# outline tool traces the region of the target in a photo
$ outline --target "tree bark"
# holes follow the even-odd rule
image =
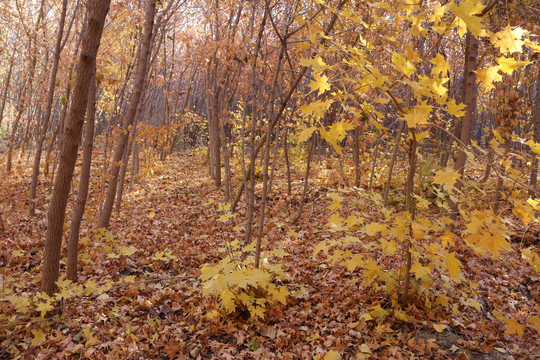
[[[4,82],[4,87],[2,97],[2,104],[0,108],[0,129],[2,124],[3,119],[3,115],[5,107],[7,101],[7,97],[11,80],[12,71],[14,64],[15,54],[15,50],[14,48],[10,61],[10,63],[8,72],[6,76],[6,80]]]
[[[45,245],[41,289],[51,296],[57,289],[56,283],[59,273],[60,254],[66,207],[70,190],[86,109],[89,87],[96,61],[96,57],[100,44],[105,21],[110,5],[110,0],[93,0],[88,3],[88,24],[82,44],[82,48],[77,69],[73,97],[68,119],[62,148],[58,173],[56,179],[48,214],[48,224]]]
[[[89,187],[93,145],[95,116],[96,110],[96,82],[95,71],[91,81],[88,96],[85,136],[85,142],[82,161],[82,166],[76,203],[69,231],[68,251],[67,272],[67,279],[76,282],[77,278],[78,248],[78,243],[81,223],[85,209]]]
[[[67,0],[63,0],[62,5],[55,48],[54,59],[48,86],[47,100],[42,120],[41,128],[38,127],[38,136],[32,174],[30,190],[30,216],[35,216],[35,203],[39,173],[39,168],[43,147],[43,143],[47,133],[49,121],[51,114],[52,107],[54,96],[56,80],[62,47],[62,41],[68,2]]]
[[[129,137],[130,128],[133,124],[142,93],[151,51],[151,46],[152,34],[154,26],[154,18],[156,10],[156,0],[148,0],[146,12],[144,33],[141,45],[141,50],[132,94],[129,107],[123,123],[123,130],[120,134],[113,157],[111,167],[109,173],[110,178],[106,193],[106,197],[99,221],[99,228],[108,228],[113,208],[118,182],[120,166]]]
[[[535,144],[540,142],[540,74],[536,84],[536,92],[534,114],[534,135],[533,135]],[[538,169],[538,157],[539,155],[533,152],[533,159],[530,178],[530,185],[529,196],[533,197],[537,197],[537,193],[536,189],[537,185]]]

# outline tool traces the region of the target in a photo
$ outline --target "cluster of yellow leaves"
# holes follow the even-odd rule
[[[250,264],[251,258],[244,261],[238,260],[242,253],[252,251],[253,246],[242,248],[237,240],[230,244],[230,248],[234,249],[234,253],[228,255],[215,265],[204,265],[201,271],[200,278],[203,282],[203,296],[216,295],[226,313],[230,314],[239,311],[247,310],[252,318],[258,318],[263,319],[268,306],[273,306],[279,304],[286,304],[286,298],[290,293],[285,285],[279,287],[274,283],[274,279],[284,279],[288,277],[282,268],[281,264],[274,265],[269,263],[267,258],[263,257],[263,265],[259,268],[253,268]],[[282,257],[289,255],[282,250],[277,249],[268,253],[268,257]],[[208,314],[209,317],[215,317],[220,315],[219,311],[215,310]]]
[[[465,242],[475,251],[482,255],[489,253],[495,257],[501,257],[501,250],[508,251],[514,251],[507,239],[509,237],[509,233],[498,215],[489,210],[482,211],[478,210],[474,210],[470,215],[469,220],[463,233]]]

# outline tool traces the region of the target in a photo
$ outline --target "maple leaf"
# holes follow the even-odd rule
[[[375,318],[377,318],[382,322],[390,313],[390,312],[384,309],[379,304],[378,305],[377,304],[369,314]]]
[[[530,324],[535,328],[538,333],[540,333],[540,316],[535,315],[537,316],[530,316],[527,321]]]
[[[52,310],[54,307],[52,303],[53,302],[48,301],[46,302],[37,302],[35,308],[36,311],[40,311],[40,316],[43,318],[47,312]]]
[[[455,256],[455,252],[454,252],[447,254],[443,259],[450,276],[451,281],[457,281],[461,280],[460,269],[463,266],[461,262]]]
[[[495,89],[494,82],[498,82],[502,80],[502,76],[498,72],[500,66],[491,66],[486,69],[478,69],[476,72],[477,76],[477,80],[488,90]]]
[[[438,53],[435,57],[430,60],[431,63],[435,65],[435,66],[432,71],[435,74],[441,74],[439,73],[446,74],[449,70],[449,65],[445,58],[445,57]]]
[[[504,30],[499,32],[491,34],[491,42],[500,49],[501,53],[508,54],[518,52],[522,52],[522,48],[525,43],[521,40],[523,35],[527,33],[527,31],[519,27],[512,29],[510,25],[507,25]]]
[[[338,154],[342,154],[342,150],[338,143],[344,139],[346,135],[347,131],[354,129],[352,122],[346,120],[332,124],[328,131],[322,128],[320,132],[322,138],[328,142],[335,149]]]
[[[393,54],[392,57],[392,61],[396,69],[402,73],[409,77],[414,73],[415,69],[414,65],[410,64],[406,58],[401,54]]]
[[[265,309],[264,307],[260,306],[253,306],[255,307],[251,307],[248,309],[252,317],[256,317],[255,316],[261,319],[264,319]]]
[[[446,105],[446,106],[448,110],[447,111],[449,114],[457,117],[461,117],[466,114],[465,113],[465,109],[467,105],[463,103],[459,104],[456,103],[454,99],[452,99],[444,104]]]
[[[328,82],[328,78],[325,74],[321,75],[316,73],[314,75],[314,80],[311,81],[309,85],[311,90],[310,92],[317,91],[319,95],[323,94],[325,91],[330,90],[330,85]]]
[[[281,303],[285,305],[287,303],[286,298],[290,293],[287,288],[286,286],[282,286],[279,290],[280,291],[274,291],[273,294],[273,300],[276,300]]]
[[[535,271],[540,273],[540,256],[535,252],[533,247],[528,247],[530,248],[522,249],[522,258],[526,260],[534,269]]]
[[[417,16],[412,17],[411,22],[412,20],[411,27],[411,32],[413,36],[417,36],[424,35],[427,33],[427,29],[423,28],[421,24],[424,19],[419,15]]]
[[[504,321],[507,323],[507,327],[505,332],[505,336],[509,336],[515,334],[521,337],[523,336],[523,331],[524,333],[525,326],[520,324],[515,320],[510,318],[508,318]]]
[[[354,254],[350,259],[342,261],[342,265],[344,265],[349,271],[353,271],[358,267],[362,267],[364,264],[364,256],[361,254]]]
[[[447,325],[443,324],[433,324],[434,329],[438,332],[439,332],[439,333],[444,331],[447,327]]]
[[[403,117],[407,124],[411,128],[415,128],[422,125],[427,124],[431,113],[432,107],[426,103],[428,102],[424,101],[420,104],[419,104],[406,112],[406,113]]]
[[[483,27],[482,22],[482,18],[478,16],[481,12],[484,7],[480,1],[474,0],[466,0],[459,3],[459,5],[453,2],[449,5],[449,9],[460,19],[465,23],[466,27],[473,35],[477,37],[484,36],[486,33]],[[460,27],[458,30],[459,35],[462,36],[465,34],[465,29]]]
[[[305,58],[300,60],[300,65],[308,67],[311,66],[314,70],[318,71],[322,70],[322,68],[326,67],[326,63],[324,61],[320,56],[315,56],[317,57],[307,59]]]
[[[529,145],[530,149],[536,154],[540,154],[540,143],[536,143],[531,139],[527,141],[527,145]]]
[[[508,57],[500,57],[496,59],[498,63],[501,71],[506,74],[511,75],[516,70],[525,65],[529,65],[530,61],[518,61],[511,57],[507,58]]]
[[[306,115],[314,115],[320,117],[324,116],[324,114],[328,109],[330,106],[334,101],[334,99],[329,99],[325,101],[315,101],[308,104],[302,106],[301,108],[301,112]]]
[[[441,242],[443,246],[447,246],[449,245],[453,246],[455,243],[453,239],[455,235],[451,232],[447,230],[446,231],[444,234],[440,236]]]
[[[431,272],[432,272],[431,268],[427,267],[425,267],[419,263],[415,263],[411,268],[410,271],[415,274],[417,278],[419,278],[428,277]]]
[[[481,311],[482,306],[476,299],[470,298],[465,299],[467,300],[462,301],[463,304],[474,308],[478,311]]]
[[[500,250],[512,251],[512,247],[505,238],[499,235],[493,235],[483,231],[482,232],[472,235],[467,236],[465,239],[466,243],[473,249],[481,254],[491,253],[495,257],[500,257]]]
[[[327,352],[323,358],[323,360],[338,360],[342,358],[340,354],[337,351],[331,350]]]
[[[32,340],[30,345],[33,346],[39,345],[41,343],[45,341],[46,341],[46,333],[39,329],[34,329],[36,330],[31,330],[31,331],[34,336]]]
[[[308,127],[300,132],[297,138],[300,143],[307,141],[317,129],[316,127]]]
[[[364,271],[363,276],[365,284],[365,286],[367,286],[377,279],[377,278],[381,272],[381,267],[376,263],[378,262],[372,259],[369,259],[365,261],[365,265],[363,267]]]
[[[435,172],[435,175],[432,181],[436,184],[442,185],[445,189],[449,191],[453,189],[457,180],[461,177],[458,171],[454,171],[452,168],[448,167],[443,170],[439,170]]]

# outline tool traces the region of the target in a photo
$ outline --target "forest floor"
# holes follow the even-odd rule
[[[46,227],[48,181],[41,182],[37,217],[29,217],[27,200],[30,178],[31,164],[16,162],[13,174],[2,174],[0,211],[2,216],[0,255],[2,299],[0,303],[0,358],[54,359],[86,358],[93,359],[316,359],[358,358],[389,359],[540,359],[540,337],[531,325],[527,325],[522,336],[505,334],[505,325],[490,314],[494,304],[505,309],[507,318],[522,317],[524,312],[531,312],[540,301],[540,284],[537,273],[521,259],[519,252],[508,253],[502,260],[478,256],[457,241],[455,247],[462,264],[465,277],[476,281],[480,311],[462,305],[458,289],[447,292],[451,306],[428,308],[416,297],[404,311],[409,315],[407,321],[390,315],[383,321],[367,316],[377,304],[391,311],[390,295],[374,284],[365,288],[358,282],[362,269],[351,272],[344,267],[327,263],[321,254],[314,258],[312,249],[324,239],[340,238],[336,232],[328,231],[327,222],[330,217],[327,176],[316,165],[313,183],[309,188],[302,218],[296,226],[292,224],[302,189],[300,168],[293,175],[293,196],[289,214],[287,210],[287,187],[283,174],[277,176],[268,207],[265,225],[265,244],[269,249],[280,248],[288,253],[281,263],[290,277],[285,283],[292,295],[287,297],[287,304],[268,308],[264,320],[252,320],[240,313],[211,318],[206,316],[218,307],[214,298],[202,296],[201,269],[204,264],[216,262],[224,256],[221,250],[232,240],[243,240],[246,209],[242,199],[235,216],[223,222],[219,218],[225,213],[219,210],[224,195],[212,184],[200,154],[190,153],[175,156],[163,163],[158,163],[125,198],[120,213],[113,213],[110,235],[91,237],[93,230],[87,224],[96,224],[96,200],[90,201],[81,233],[80,254],[80,283],[106,289],[98,296],[71,296],[61,302],[54,316],[45,319],[17,317],[13,304],[5,301],[6,287],[19,295],[38,292]],[[90,189],[95,200],[99,185],[96,179]],[[538,238],[529,236],[529,240],[538,246]],[[65,256],[61,263],[61,273],[65,273]]]

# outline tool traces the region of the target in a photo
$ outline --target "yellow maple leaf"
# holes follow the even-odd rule
[[[411,32],[413,36],[418,36],[427,34],[427,30],[420,24],[425,20],[419,15],[417,16],[412,17],[411,22],[412,20],[411,27]]]
[[[251,316],[254,317],[256,316],[257,317],[264,320],[265,308],[261,306],[252,306],[254,307],[249,307],[249,311]]]
[[[308,67],[311,66],[314,70],[319,71],[323,68],[326,67],[326,64],[319,55],[318,57],[307,59],[301,59],[300,64],[300,65]]]
[[[349,271],[353,271],[358,267],[363,267],[364,263],[364,256],[361,254],[355,254],[349,259],[342,261],[342,265],[344,265]]]
[[[442,185],[445,189],[449,191],[453,189],[457,180],[461,177],[458,171],[454,171],[452,168],[448,167],[443,170],[439,170],[435,172],[435,175],[433,181],[436,184]]]
[[[30,345],[33,346],[35,346],[45,341],[46,341],[46,335],[42,330],[38,329],[31,331],[34,336],[32,340]]]
[[[522,52],[522,48],[525,43],[521,40],[523,36],[527,31],[519,27],[512,29],[510,25],[507,25],[504,30],[499,32],[491,34],[491,41],[494,45],[500,49],[501,53],[508,54],[518,52]]]
[[[415,263],[410,269],[411,273],[414,273],[417,278],[429,277],[427,276],[432,272],[431,268],[427,267],[425,267],[419,263]]]
[[[374,307],[372,311],[371,310],[370,315],[374,317],[374,318],[378,318],[380,321],[384,321],[384,318],[390,314],[389,311],[388,311],[384,309],[378,304],[378,305]]]
[[[432,108],[431,106],[427,104],[427,101],[423,101],[423,102],[414,107],[406,112],[406,113],[403,117],[407,124],[411,128],[415,128],[422,125],[427,124],[430,117],[431,112]]]
[[[515,320],[513,319],[508,318],[504,321],[507,323],[507,328],[505,332],[505,336],[509,336],[515,334],[516,334],[522,338],[525,327],[524,325],[520,324]]]
[[[363,267],[364,271],[363,276],[365,284],[363,285],[368,286],[373,282],[374,281],[375,281],[380,274],[381,272],[381,267],[376,263],[378,262],[372,259],[367,259]]]
[[[439,73],[446,74],[449,70],[449,65],[444,56],[440,54],[438,54],[433,58],[429,61],[436,66],[431,71],[435,74],[441,74]]]
[[[327,110],[334,101],[333,99],[329,99],[325,101],[315,101],[308,104],[303,105],[301,108],[301,112],[306,115],[312,115],[320,117],[322,117]]]
[[[540,154],[540,143],[536,143],[531,139],[529,140],[528,140],[526,144],[529,145],[530,149],[536,154]]]
[[[501,71],[506,74],[511,75],[513,72],[521,67],[530,63],[530,61],[518,61],[511,57],[501,57],[496,59],[499,65]]]
[[[453,246],[455,243],[453,239],[455,235],[451,232],[447,230],[446,231],[443,235],[440,236],[441,242],[441,243],[443,246],[447,246],[448,245]]]
[[[540,333],[540,316],[530,316],[527,321],[530,324],[535,328],[538,333]]]
[[[528,204],[521,204],[518,199],[518,201],[515,201],[514,206],[512,210],[513,213],[522,219],[523,222],[527,225],[533,220],[534,216],[534,208]]]
[[[308,127],[300,132],[297,138],[300,143],[307,141],[317,129],[316,127]]]
[[[476,299],[471,298],[468,298],[464,301],[462,301],[463,304],[474,308],[478,311],[481,311],[482,306],[481,305]]]
[[[434,329],[438,332],[439,332],[439,333],[444,331],[447,327],[447,325],[443,324],[433,324]]]
[[[449,5],[449,9],[461,20],[465,23],[466,27],[474,36],[478,37],[485,36],[486,32],[483,28],[482,22],[482,18],[478,16],[481,12],[484,7],[479,0],[466,0],[459,3],[459,5],[454,2]],[[462,36],[465,34],[465,30],[462,26],[458,30],[459,35]]]
[[[396,69],[402,73],[409,77],[414,73],[415,69],[414,65],[408,62],[407,58],[401,54],[393,54],[392,57],[392,61]]]
[[[281,303],[285,305],[287,302],[286,297],[291,294],[290,293],[287,288],[286,286],[282,286],[280,289],[273,292],[273,300],[276,300]]]
[[[466,243],[474,250],[483,255],[489,252],[495,257],[500,257],[500,251],[502,250],[511,251],[512,249],[511,245],[505,238],[498,234],[494,235],[485,231],[481,231],[481,232],[465,237]]]
[[[340,354],[336,351],[335,350],[331,350],[327,352],[323,358],[323,360],[338,360],[342,358]]]
[[[322,75],[315,73],[314,76],[314,80],[311,81],[309,85],[311,90],[310,92],[317,91],[319,95],[323,94],[325,91],[330,90],[330,85],[328,82],[328,78],[326,75]]]
[[[328,131],[321,129],[320,133],[322,138],[328,142],[335,149],[338,154],[341,154],[342,150],[338,143],[342,141],[345,137],[348,131],[354,129],[354,125],[349,121],[343,121],[332,124]]]
[[[478,82],[482,84],[487,90],[495,89],[494,82],[502,81],[502,76],[498,72],[500,66],[491,66],[486,69],[479,69],[476,71],[477,77]]]
[[[536,272],[540,272],[540,256],[535,252],[533,247],[528,247],[530,248],[522,249],[522,258],[526,260],[535,270]]]
[[[447,254],[444,258],[444,262],[449,273],[450,277],[450,279],[454,281],[458,281],[461,280],[460,272],[460,268],[463,266],[459,259],[458,260],[455,256],[455,252],[454,252]]]
[[[459,104],[456,103],[454,99],[452,99],[444,104],[447,106],[447,112],[451,115],[458,117],[462,117],[465,113],[465,109],[467,105],[463,103]]]

